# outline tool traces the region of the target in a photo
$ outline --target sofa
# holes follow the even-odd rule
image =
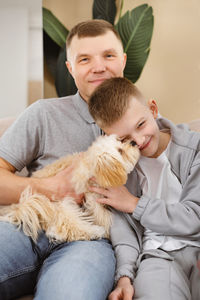
[[[14,118],[12,117],[6,117],[8,118],[4,118],[0,119],[0,138],[1,136],[7,128],[11,125],[14,120]],[[191,129],[192,130],[196,131],[200,131],[200,119],[196,119],[198,120],[194,120],[188,123]],[[24,297],[23,297],[19,299],[16,300],[30,300],[34,298],[31,296],[26,296]]]

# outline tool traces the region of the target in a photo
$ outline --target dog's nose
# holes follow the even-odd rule
[[[130,143],[133,147],[137,145],[135,141],[131,141]]]

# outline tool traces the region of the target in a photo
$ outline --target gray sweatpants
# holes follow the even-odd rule
[[[167,252],[159,249],[142,253],[138,262],[138,269],[136,277],[134,281],[135,294],[133,299],[142,300],[200,300],[200,271],[199,267],[200,257],[200,248],[194,247],[186,247],[179,250]]]

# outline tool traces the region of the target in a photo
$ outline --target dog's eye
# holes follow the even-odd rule
[[[137,145],[135,141],[131,141],[130,143],[133,147]]]

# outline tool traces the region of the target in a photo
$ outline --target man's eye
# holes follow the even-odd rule
[[[115,55],[111,54],[107,54],[106,56],[107,58],[111,58]]]
[[[82,58],[81,57],[80,62],[87,62],[88,60],[88,58]]]

